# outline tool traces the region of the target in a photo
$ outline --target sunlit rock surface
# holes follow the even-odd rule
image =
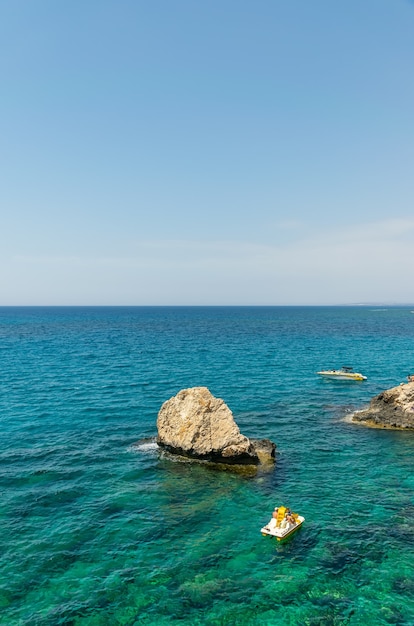
[[[157,424],[158,433],[157,444],[172,453],[198,459],[231,464],[262,464],[274,462],[276,445],[269,440],[252,440],[241,434],[231,411],[222,399],[214,397],[206,387],[195,387],[182,390],[175,396],[163,404],[158,415]]]
[[[352,416],[352,421],[362,423],[369,426],[383,428],[393,428],[414,429],[414,382],[409,382],[392,388],[381,393],[372,399],[368,408],[360,411],[355,412]]]

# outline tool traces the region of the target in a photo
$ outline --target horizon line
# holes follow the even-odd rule
[[[319,304],[0,304],[0,308],[191,308],[251,308],[302,307],[403,307],[414,307],[414,303],[410,302],[401,303],[399,302],[369,302],[365,303],[341,303]]]

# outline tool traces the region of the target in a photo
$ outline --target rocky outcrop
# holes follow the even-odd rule
[[[163,404],[159,412],[157,422],[158,435],[157,440],[158,445],[172,453],[198,459],[231,464],[255,464],[273,462],[275,455],[275,444],[268,440],[252,440],[241,434],[239,428],[235,422],[231,411],[222,399],[214,397],[206,387],[196,387],[188,389],[184,389]]]
[[[372,399],[368,408],[360,411],[355,412],[352,416],[352,421],[362,423],[369,426],[381,428],[385,428],[414,429],[414,382],[410,382],[406,384],[402,383],[398,386],[385,391]]]

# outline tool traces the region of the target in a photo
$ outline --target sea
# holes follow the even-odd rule
[[[367,428],[350,422],[349,416],[381,391],[407,381],[407,375],[414,372],[414,315],[411,306],[329,307],[0,307],[0,626],[204,625],[209,626],[367,626],[414,625],[414,432]],[[203,385],[229,406],[242,433],[252,438],[269,438],[277,444],[275,466],[248,473],[163,456],[155,444],[157,414],[162,404],[182,389]],[[275,506],[284,505],[305,517],[304,525],[285,543],[261,534]],[[361,382],[322,379],[317,370],[350,366],[368,378]]]

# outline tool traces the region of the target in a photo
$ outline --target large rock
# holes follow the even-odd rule
[[[232,464],[252,464],[265,463],[274,460],[276,445],[268,440],[252,440],[241,434],[239,428],[235,422],[231,411],[222,399],[215,398],[206,387],[196,387],[183,390],[162,405],[158,415],[157,424],[158,433],[157,442],[160,446],[172,453],[199,459]]]
[[[360,411],[355,412],[352,416],[353,421],[363,423],[367,425],[381,428],[395,428],[414,429],[414,382],[410,382],[406,384],[401,383],[399,386],[392,388],[381,393],[372,399],[368,408]]]

